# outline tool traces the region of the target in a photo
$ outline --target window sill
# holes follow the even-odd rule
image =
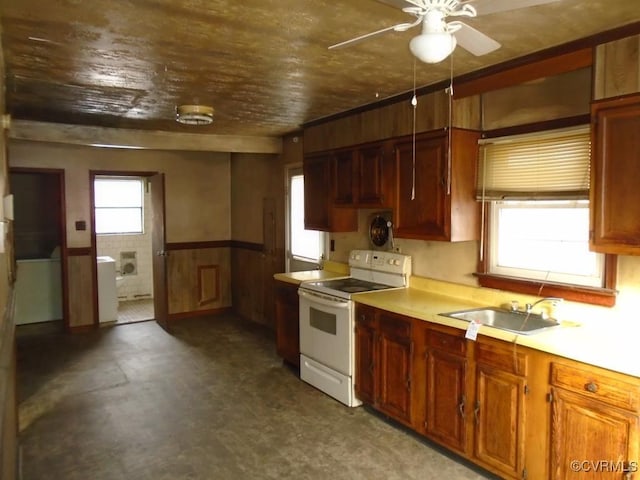
[[[564,284],[548,282],[543,282],[532,280],[485,273],[474,273],[482,287],[492,288],[537,296],[555,296],[564,298],[565,300],[609,307],[614,307],[616,300],[616,290]]]

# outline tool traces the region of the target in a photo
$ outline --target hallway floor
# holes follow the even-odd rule
[[[154,300],[151,298],[146,298],[144,299],[121,301],[118,304],[118,313],[117,324],[119,325],[154,319]]]
[[[45,334],[18,337],[18,370],[23,480],[63,479],[68,480],[253,479],[392,480],[431,479],[466,480],[489,478],[452,459],[424,441],[363,408],[349,409],[303,382],[276,357],[273,336],[268,330],[230,315],[179,321],[170,336],[154,322],[137,323],[81,335]]]

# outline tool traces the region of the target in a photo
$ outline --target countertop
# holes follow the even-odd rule
[[[304,281],[321,280],[346,276],[345,274],[324,270],[312,270],[310,271],[304,271],[284,273],[278,273],[274,274],[274,279],[281,281],[298,285]]]
[[[638,347],[638,336],[640,330],[637,326],[629,325],[635,332],[625,330],[621,332],[616,329],[593,325],[580,324],[576,322],[562,322],[559,326],[530,335],[522,335],[486,326],[480,326],[479,334],[520,345],[640,378],[640,353]],[[356,302],[438,324],[466,330],[469,322],[439,315],[441,313],[487,306],[476,302],[466,301],[461,298],[435,294],[416,288],[401,289],[355,294],[353,298]]]
[[[561,325],[541,332],[529,335],[517,334],[486,326],[480,326],[479,334],[498,339],[625,374],[640,378],[640,322],[611,323],[605,320],[598,322],[565,321],[561,320]],[[412,277],[408,288],[354,294],[353,298],[356,302],[438,324],[465,330],[469,322],[439,315],[443,313],[473,308],[499,305],[499,292],[486,289],[456,285],[431,280]],[[319,270],[274,274],[275,279],[295,284],[309,280],[316,280],[346,276],[348,272],[337,267],[330,270]]]

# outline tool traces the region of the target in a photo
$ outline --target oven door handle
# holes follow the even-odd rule
[[[319,304],[330,307],[339,308],[349,308],[349,300],[333,300],[328,297],[306,292],[298,289],[298,294],[301,298],[305,298],[310,301]]]

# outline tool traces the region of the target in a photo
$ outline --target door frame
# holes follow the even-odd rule
[[[90,211],[91,244],[92,274],[93,289],[92,293],[93,327],[99,328],[98,283],[97,285],[97,262],[96,264],[97,253],[95,221],[95,202],[94,181],[96,177],[101,176],[124,177],[141,177],[146,179],[162,172],[152,171],[132,171],[110,170],[89,170]],[[164,194],[162,200],[164,211]],[[153,274],[155,277],[155,270]]]
[[[65,182],[65,169],[28,167],[9,167],[9,176],[8,181],[10,193],[12,193],[10,180],[11,174],[36,174],[53,175],[57,177],[59,190],[58,201],[60,212],[59,230],[60,236],[60,257],[61,279],[62,303],[62,318],[64,330],[70,332],[69,317],[68,267],[68,259],[69,253],[67,247],[66,197]],[[17,276],[15,253],[15,246],[14,248],[11,268],[13,277]]]

